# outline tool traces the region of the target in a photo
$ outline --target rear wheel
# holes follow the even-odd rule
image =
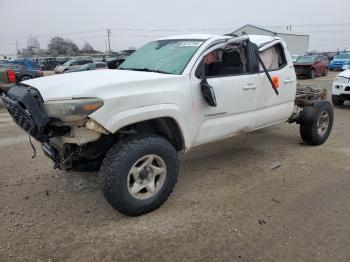
[[[168,197],[172,192],[177,180],[177,176],[179,171],[179,163],[176,151],[167,139],[160,136],[140,136],[134,137],[124,138],[111,148],[103,162],[100,173],[102,179],[104,196],[111,205],[123,214],[130,216],[138,216],[149,212],[157,208],[166,201]]]
[[[22,76],[20,79],[21,83],[23,81],[32,79],[32,77],[31,76],[25,75],[26,76]]]
[[[327,101],[319,101],[314,104],[314,106],[306,107],[303,111],[300,122],[300,131],[301,137],[305,143],[312,145],[320,145],[324,143],[328,138],[331,132],[333,126],[334,116],[332,105]]]
[[[344,104],[344,100],[340,99],[338,96],[332,95],[332,103],[337,106],[340,106]]]

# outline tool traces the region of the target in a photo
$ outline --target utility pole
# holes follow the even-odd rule
[[[16,41],[16,45],[17,55],[19,55],[19,48],[17,40]]]
[[[107,29],[107,33],[108,43],[108,53],[110,54],[111,53],[110,42],[111,30],[109,29]]]

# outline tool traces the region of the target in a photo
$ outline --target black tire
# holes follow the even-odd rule
[[[315,69],[311,69],[309,72],[309,77],[310,79],[314,79],[316,74]]]
[[[28,75],[25,75],[20,78],[20,82],[27,80],[33,79],[32,78],[32,77]]]
[[[304,108],[300,121],[300,133],[302,140],[306,143],[310,145],[314,145],[315,146],[323,144],[328,138],[331,132],[333,126],[334,116],[333,108],[331,104],[327,101],[316,101],[313,106],[308,107]],[[324,114],[328,114],[328,124],[325,130],[320,133],[320,122]]]
[[[165,137],[151,135],[153,136],[133,136],[123,138],[110,149],[103,162],[100,172],[100,177],[102,180],[103,192],[106,199],[115,209],[127,216],[139,216],[157,209],[160,205],[164,203],[172,192],[177,181],[177,177],[179,172],[179,162],[176,150]],[[140,200],[136,198],[129,192],[128,177],[131,169],[136,162],[141,158],[150,154],[154,154],[161,157],[164,161],[166,168],[166,174],[164,182],[157,193],[149,198]]]
[[[342,106],[344,104],[344,100],[338,98],[338,96],[332,95],[332,103],[337,106]]]

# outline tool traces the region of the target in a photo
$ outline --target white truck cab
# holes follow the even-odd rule
[[[286,44],[281,38],[265,36],[248,36],[187,35],[165,38],[149,43],[135,52],[116,70],[103,70],[66,74],[25,81],[11,89],[2,99],[15,122],[41,143],[44,151],[54,162],[55,168],[94,171],[99,170],[104,186],[104,195],[111,205],[126,215],[140,215],[151,211],[160,206],[170,194],[175,184],[179,168],[177,153],[189,151],[193,147],[212,142],[231,136],[287,121],[301,123],[301,137],[307,144],[320,145],[326,141],[332,129],[333,119],[332,107],[314,92],[303,91],[297,92],[295,70]]]

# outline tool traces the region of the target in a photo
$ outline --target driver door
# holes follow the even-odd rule
[[[193,99],[192,103],[193,107],[193,123],[200,129],[197,135],[194,139],[196,145],[207,143],[243,132],[247,132],[255,129],[258,85],[258,75],[255,73],[241,71],[239,72],[228,73],[226,69],[225,75],[220,74],[206,77],[209,84],[213,87],[217,103],[216,107],[209,106],[203,97],[201,91],[201,79],[193,73],[191,75],[192,95]],[[205,52],[201,60],[209,53],[217,49],[223,50],[224,46],[217,46],[212,48]],[[197,64],[196,68],[203,66],[202,62]],[[244,59],[247,64],[248,61],[248,55]],[[233,60],[234,66],[237,66],[237,61]],[[228,67],[230,63],[222,61]]]

